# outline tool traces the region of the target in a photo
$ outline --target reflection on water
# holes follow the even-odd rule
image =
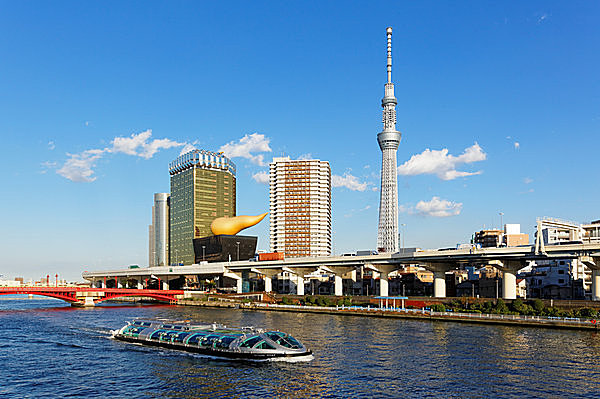
[[[375,318],[162,306],[102,306],[92,309],[77,309],[53,300],[39,301],[8,300],[0,302],[0,397],[56,397],[57,394],[86,397],[182,397],[440,397],[600,397],[600,335],[592,332]],[[216,360],[186,353],[132,345],[110,339],[110,332],[134,317],[163,317],[242,326],[250,325],[289,332],[314,351],[314,361],[307,363],[259,363]]]

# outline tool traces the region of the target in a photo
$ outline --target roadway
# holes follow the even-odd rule
[[[160,279],[161,289],[169,289],[169,281],[185,276],[197,276],[201,277],[222,276],[235,280],[237,293],[242,291],[242,273],[251,272],[263,275],[266,293],[271,291],[273,277],[283,272],[288,272],[297,275],[297,295],[304,295],[304,277],[318,269],[335,275],[335,295],[342,295],[342,276],[351,274],[361,267],[369,268],[379,274],[381,296],[388,296],[388,274],[406,265],[419,265],[434,273],[434,297],[445,297],[445,272],[471,265],[492,265],[503,272],[503,298],[508,299],[516,299],[516,273],[527,265],[527,261],[557,258],[578,258],[592,271],[592,299],[600,301],[600,243],[581,244],[536,246],[531,245],[514,247],[453,249],[443,250],[428,250],[404,253],[352,256],[297,258],[273,261],[239,261],[208,263],[180,266],[166,266],[130,269],[118,269],[82,272],[83,278],[100,288],[105,288],[107,279],[116,281],[117,288],[123,280],[136,280],[139,288],[143,287],[143,281],[149,279]]]

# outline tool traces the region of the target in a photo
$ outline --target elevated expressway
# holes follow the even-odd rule
[[[211,263],[180,266],[170,266],[130,269],[109,270],[83,273],[83,278],[90,281],[95,287],[106,288],[106,279],[115,281],[117,286],[124,280],[136,280],[139,289],[143,287],[142,280],[152,278],[161,281],[162,289],[169,290],[169,282],[182,276],[224,276],[236,280],[237,293],[242,291],[242,273],[251,272],[263,275],[265,282],[265,291],[270,292],[272,277],[282,272],[289,272],[298,276],[297,295],[304,295],[303,280],[305,276],[320,269],[335,275],[335,295],[342,295],[342,276],[354,272],[357,268],[365,267],[380,273],[380,296],[388,296],[388,274],[406,265],[419,265],[434,273],[434,297],[446,297],[445,272],[471,265],[491,265],[503,272],[503,299],[516,299],[516,275],[519,270],[527,266],[527,261],[557,258],[577,258],[592,270],[592,300],[600,300],[600,243],[586,244],[521,246],[517,247],[472,249],[431,250],[403,253],[355,256],[308,258],[293,258],[276,261],[246,261]]]

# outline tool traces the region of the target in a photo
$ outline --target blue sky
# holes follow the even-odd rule
[[[153,193],[169,191],[168,165],[187,144],[215,151],[228,144],[238,168],[238,214],[257,214],[268,210],[268,186],[255,181],[274,155],[307,156],[330,161],[337,188],[333,188],[333,237],[335,253],[376,247],[381,155],[375,136],[382,130],[380,105],[386,78],[386,26],[393,26],[393,79],[396,87],[398,129],[404,134],[398,151],[400,222],[406,224],[405,246],[445,247],[468,241],[474,230],[500,225],[500,211],[505,223],[520,223],[524,232],[532,234],[536,217],[548,215],[583,222],[600,219],[597,150],[600,143],[600,3],[594,2],[408,2],[229,2],[222,4],[191,2],[0,2],[0,168],[1,205],[0,274],[33,278],[56,273],[75,281],[82,271],[147,264],[147,234]],[[246,231],[259,236],[259,249],[268,249],[268,219]]]

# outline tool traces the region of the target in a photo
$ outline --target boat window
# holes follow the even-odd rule
[[[139,325],[138,326],[143,324],[139,321],[135,321],[131,324],[135,325]]]
[[[208,347],[212,347],[213,344],[215,340],[216,340],[220,337],[216,335],[210,335],[206,337],[200,342],[201,347],[202,346]]]
[[[255,336],[245,340],[240,346],[240,347],[244,347],[251,348],[258,342],[262,339],[260,336]]]
[[[187,341],[187,344],[197,344],[199,340],[203,338],[206,335],[201,333],[195,333],[197,334],[193,334]]]
[[[176,331],[169,331],[165,333],[162,338],[164,340],[170,340],[179,333]]]
[[[157,330],[151,334],[149,338],[151,339],[158,340],[160,337],[165,331],[163,330]]]
[[[253,347],[256,349],[263,349],[274,350],[275,348],[270,344],[263,340]]]
[[[230,344],[238,337],[230,336],[224,336],[226,337],[222,337],[215,345],[216,347],[223,348],[229,348]]]
[[[300,344],[300,342],[290,335],[287,335],[286,338],[286,340],[290,342],[291,344],[297,348],[299,348],[303,345]]]
[[[266,335],[277,344],[287,348],[296,349],[300,348],[299,342],[292,337],[284,333],[278,332],[270,332],[266,334]]]
[[[178,333],[176,337],[173,340],[173,342],[177,342],[182,343],[185,338],[191,334],[190,332],[180,332],[182,333]]]

